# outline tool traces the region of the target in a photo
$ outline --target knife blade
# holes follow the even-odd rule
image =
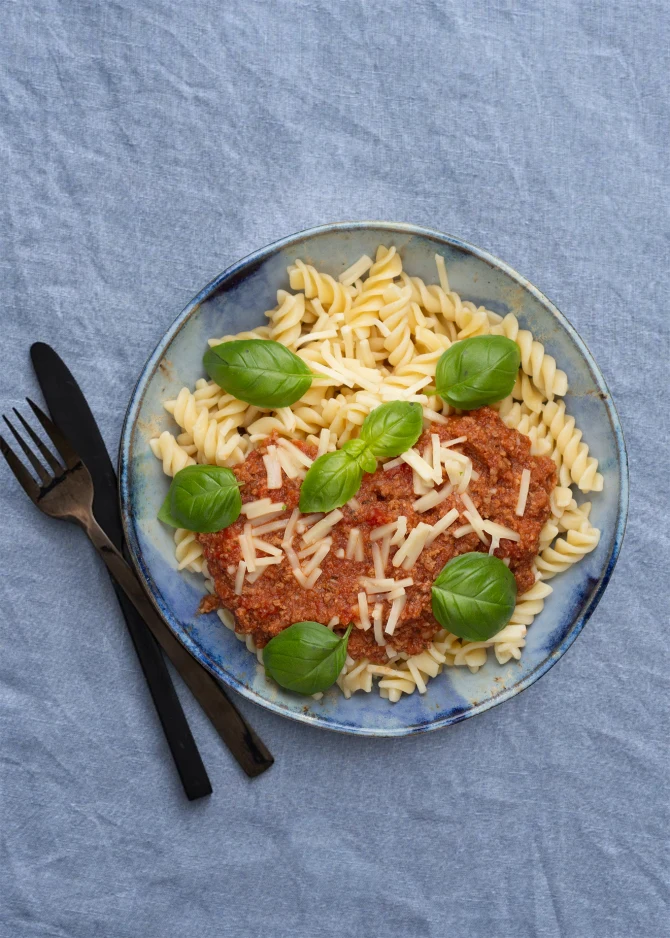
[[[68,438],[89,469],[94,483],[94,515],[115,546],[122,549],[123,533],[118,505],[116,475],[95,419],[81,390],[68,368],[54,349],[44,343],[35,343],[31,348],[31,358],[46,402],[54,420]],[[114,585],[178,770],[190,799],[211,793],[211,785],[177,696],[160,649],[141,617],[120,589]],[[215,725],[235,758],[249,776],[254,777],[273,765],[273,757],[218,683],[211,681],[198,681],[199,672],[205,669],[190,655],[183,660],[189,675],[183,674],[192,690],[202,684],[200,703],[211,718],[216,715]],[[166,624],[161,621],[166,642],[175,638]]]

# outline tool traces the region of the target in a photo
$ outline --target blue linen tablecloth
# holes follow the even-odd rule
[[[2,275],[0,401],[4,410],[37,393],[28,358],[29,343],[40,338],[62,351],[90,400],[110,449],[115,453],[126,403],[142,364],[174,316],[203,284],[236,259],[279,236],[323,222],[353,218],[404,220],[452,232],[501,256],[546,292],[584,336],[608,380],[622,417],[631,462],[632,500],[628,534],[615,576],[591,622],[573,649],[538,685],[485,716],[421,738],[386,741],[349,738],[306,728],[239,702],[278,758],[272,771],[248,783],[186,691],[182,698],[216,789],[211,799],[189,805],[183,796],[108,579],[79,531],[39,516],[3,468],[0,607],[0,935],[4,938],[165,938],[385,936],[471,938],[661,938],[669,934],[667,845],[668,587],[668,289],[668,17],[665,2],[422,0],[413,3],[309,0],[119,0],[113,3],[35,0],[4,3],[0,41],[0,217]]]

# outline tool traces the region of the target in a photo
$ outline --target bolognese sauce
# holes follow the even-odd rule
[[[356,497],[340,509],[342,517],[329,529],[330,549],[319,562],[320,574],[311,589],[301,585],[287,556],[267,567],[255,582],[236,583],[241,555],[240,537],[245,530],[245,517],[218,533],[198,535],[217,594],[205,601],[204,610],[220,605],[235,613],[237,632],[252,635],[257,647],[263,647],[271,638],[293,623],[308,620],[329,624],[339,633],[354,623],[347,651],[352,658],[381,662],[388,660],[386,647],[379,644],[372,628],[362,626],[359,601],[362,583],[379,575],[379,558],[375,569],[371,536],[374,530],[405,517],[407,535],[420,524],[434,525],[455,509],[458,519],[423,548],[409,570],[392,564],[399,545],[390,546],[384,577],[412,579],[395,630],[386,642],[396,651],[414,655],[427,648],[439,627],[431,612],[431,587],[440,570],[455,556],[473,551],[492,552],[507,564],[515,577],[520,596],[535,583],[533,560],[538,552],[540,532],[550,514],[550,494],[556,483],[555,465],[549,457],[531,455],[529,438],[507,427],[492,408],[483,407],[426,430],[416,447],[421,452],[436,433],[442,444],[456,440],[453,450],[469,458],[473,469],[464,499],[455,487],[440,503],[425,509],[414,489],[412,467],[402,461],[386,471],[380,464],[374,473],[365,474]],[[243,505],[262,499],[286,506],[272,517],[286,520],[298,506],[301,479],[282,476],[282,487],[269,489],[264,456],[276,440],[270,439],[233,470],[240,484]],[[519,540],[502,537],[497,545],[466,524],[468,505],[474,506],[479,517],[515,532]],[[262,534],[263,541],[278,552],[286,547],[284,528]],[[352,529],[358,530],[358,558],[347,555]],[[517,514],[520,488],[524,475],[527,488],[523,513]],[[316,457],[316,447],[302,442],[293,444],[312,459]],[[301,550],[297,534],[295,551]]]

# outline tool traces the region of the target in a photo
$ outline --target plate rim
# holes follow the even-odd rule
[[[619,557],[627,523],[629,496],[628,458],[621,422],[609,388],[587,345],[575,328],[545,294],[508,264],[493,254],[464,240],[438,230],[401,222],[367,220],[334,222],[302,230],[270,243],[236,261],[205,285],[176,316],[145,363],[132,390],[122,426],[118,457],[119,501],[124,533],[134,567],[152,603],[173,633],[194,658],[220,681],[257,705],[281,716],[322,729],[358,736],[382,738],[409,736],[441,729],[486,712],[523,692],[552,668],[574,643],[595,610],[610,580]],[[147,385],[157,369],[167,347],[201,304],[224,285],[232,286],[280,249],[314,236],[332,232],[371,229],[427,237],[473,255],[490,266],[499,269],[530,293],[544,306],[570,336],[584,359],[603,399],[615,440],[620,487],[617,516],[612,545],[606,564],[586,603],[574,617],[562,642],[530,673],[510,687],[466,709],[435,720],[392,727],[364,727],[324,718],[315,713],[289,710],[281,704],[263,697],[216,664],[188,635],[165,603],[144,561],[131,516],[130,469],[133,453],[133,437]]]

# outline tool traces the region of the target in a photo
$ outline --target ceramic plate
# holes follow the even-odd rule
[[[625,449],[620,423],[605,381],[584,343],[563,315],[528,281],[487,252],[447,235],[405,224],[359,222],[328,225],[290,236],[240,261],[207,285],[179,315],[146,363],[130,401],[123,432],[120,457],[121,505],[127,540],[138,571],[156,607],[188,650],[225,684],[276,713],[323,728],[370,736],[395,736],[421,732],[453,724],[511,698],[543,675],[575,640],[595,608],[610,577],[620,549],[626,518],[628,485]],[[491,654],[485,667],[473,675],[465,668],[449,668],[429,683],[426,695],[415,693],[392,705],[375,691],[346,700],[335,686],[319,702],[286,692],[265,678],[255,659],[215,615],[195,616],[198,604],[205,591],[201,577],[176,570],[172,532],[155,519],[170,482],[149,447],[149,439],[174,425],[161,404],[203,375],[202,360],[208,338],[245,330],[267,321],[262,312],[274,307],[277,288],[289,288],[286,268],[298,257],[335,277],[364,253],[374,256],[378,244],[397,246],[407,272],[436,283],[435,252],[444,254],[451,287],[463,297],[499,313],[513,312],[567,372],[571,389],[565,401],[599,463],[605,482],[604,491],[593,496],[592,523],[603,531],[598,548],[552,582],[554,592],[529,630],[521,660],[499,666]]]

